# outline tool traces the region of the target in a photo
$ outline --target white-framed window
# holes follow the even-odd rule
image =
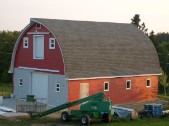
[[[146,83],[146,87],[151,87],[151,79],[147,79]]]
[[[109,82],[104,82],[104,91],[109,91]]]
[[[28,39],[28,37],[24,37],[23,40],[23,48],[28,48],[29,44]]]
[[[23,86],[23,79],[21,78],[19,78],[19,86]]]
[[[36,29],[41,29],[41,24],[37,23],[36,24]]]
[[[44,59],[44,35],[34,35],[33,40],[33,59]]]
[[[60,92],[60,83],[56,83],[55,91],[58,92]]]
[[[131,89],[131,80],[127,80],[126,83],[126,87],[127,91],[129,89]]]
[[[49,49],[55,49],[55,40],[56,42],[55,38],[49,38]]]

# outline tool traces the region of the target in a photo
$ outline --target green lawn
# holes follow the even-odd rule
[[[12,92],[12,84],[10,83],[0,83],[0,96],[8,97],[11,96]]]
[[[5,118],[1,118],[0,116],[0,126],[2,125],[3,126],[59,126],[74,126],[81,125],[79,120],[74,120],[70,122],[64,123],[66,122],[61,122],[61,121],[57,119],[45,118],[38,118],[34,119],[28,118],[7,118],[9,119]],[[111,123],[103,123],[99,121],[96,122],[96,121],[91,122],[91,126],[169,126],[169,115],[168,117],[162,118],[152,117],[148,117],[141,119],[134,120],[118,119],[113,119]],[[12,92],[12,88],[11,84],[1,84],[0,82],[0,90],[7,90],[11,93]],[[158,97],[161,99],[168,100],[169,102],[169,96],[159,95]],[[2,92],[0,91],[0,97]],[[9,93],[8,93],[4,95],[9,95]]]
[[[158,98],[163,99],[169,101],[169,96],[167,94],[167,96],[159,94],[158,97]]]
[[[62,122],[59,120],[52,119],[46,118],[38,118],[34,119],[26,118],[22,118],[8,119],[0,118],[0,125],[7,126],[59,126],[74,126],[81,125],[79,120],[75,120],[68,122]],[[162,118],[152,117],[147,117],[143,119],[131,120],[119,119],[115,119],[110,123],[103,123],[99,121],[95,122],[94,121],[89,125],[94,126],[169,126],[169,117]]]

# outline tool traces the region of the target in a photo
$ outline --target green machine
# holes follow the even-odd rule
[[[73,118],[80,119],[82,124],[85,125],[91,124],[90,123],[91,119],[101,119],[106,122],[110,122],[111,121],[111,117],[114,113],[114,109],[112,107],[111,100],[105,100],[104,97],[105,96],[104,93],[98,93],[78,100],[73,102],[63,104],[53,108],[40,113],[29,113],[31,117],[41,117],[58,111],[61,110],[71,107],[76,105],[81,104],[79,110],[75,110],[67,111],[62,112],[61,117],[62,121],[68,122],[71,118]]]

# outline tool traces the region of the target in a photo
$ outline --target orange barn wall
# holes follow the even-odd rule
[[[104,92],[105,94],[105,98],[109,98],[111,99],[113,104],[118,104],[130,102],[135,102],[149,100],[153,100],[157,98],[158,90],[158,76],[144,76],[142,77],[131,77],[117,78],[101,79],[97,79],[79,80],[69,80],[69,102],[75,101],[75,100],[79,99],[80,95],[80,83],[89,83],[89,95],[91,95],[100,92]],[[131,89],[127,90],[126,89],[126,80],[131,80]],[[104,91],[104,82],[109,82],[109,91]],[[146,87],[146,83],[147,79],[151,79],[151,87]]]

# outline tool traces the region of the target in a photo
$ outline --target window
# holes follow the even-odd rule
[[[126,89],[131,89],[131,80],[127,80],[126,83]]]
[[[36,59],[44,59],[44,36],[42,35],[34,35],[33,46],[33,58]]]
[[[60,83],[56,83],[56,92],[60,92]]]
[[[23,40],[23,48],[28,48],[28,37],[24,37]]]
[[[23,79],[21,78],[19,78],[19,86],[23,86]]]
[[[152,80],[148,79],[147,78],[146,87],[151,87],[151,81]]]
[[[109,91],[109,82],[104,82],[104,91]]]
[[[49,41],[49,49],[55,49],[55,38],[50,38]]]
[[[36,24],[36,29],[41,29],[41,24],[37,23]]]

